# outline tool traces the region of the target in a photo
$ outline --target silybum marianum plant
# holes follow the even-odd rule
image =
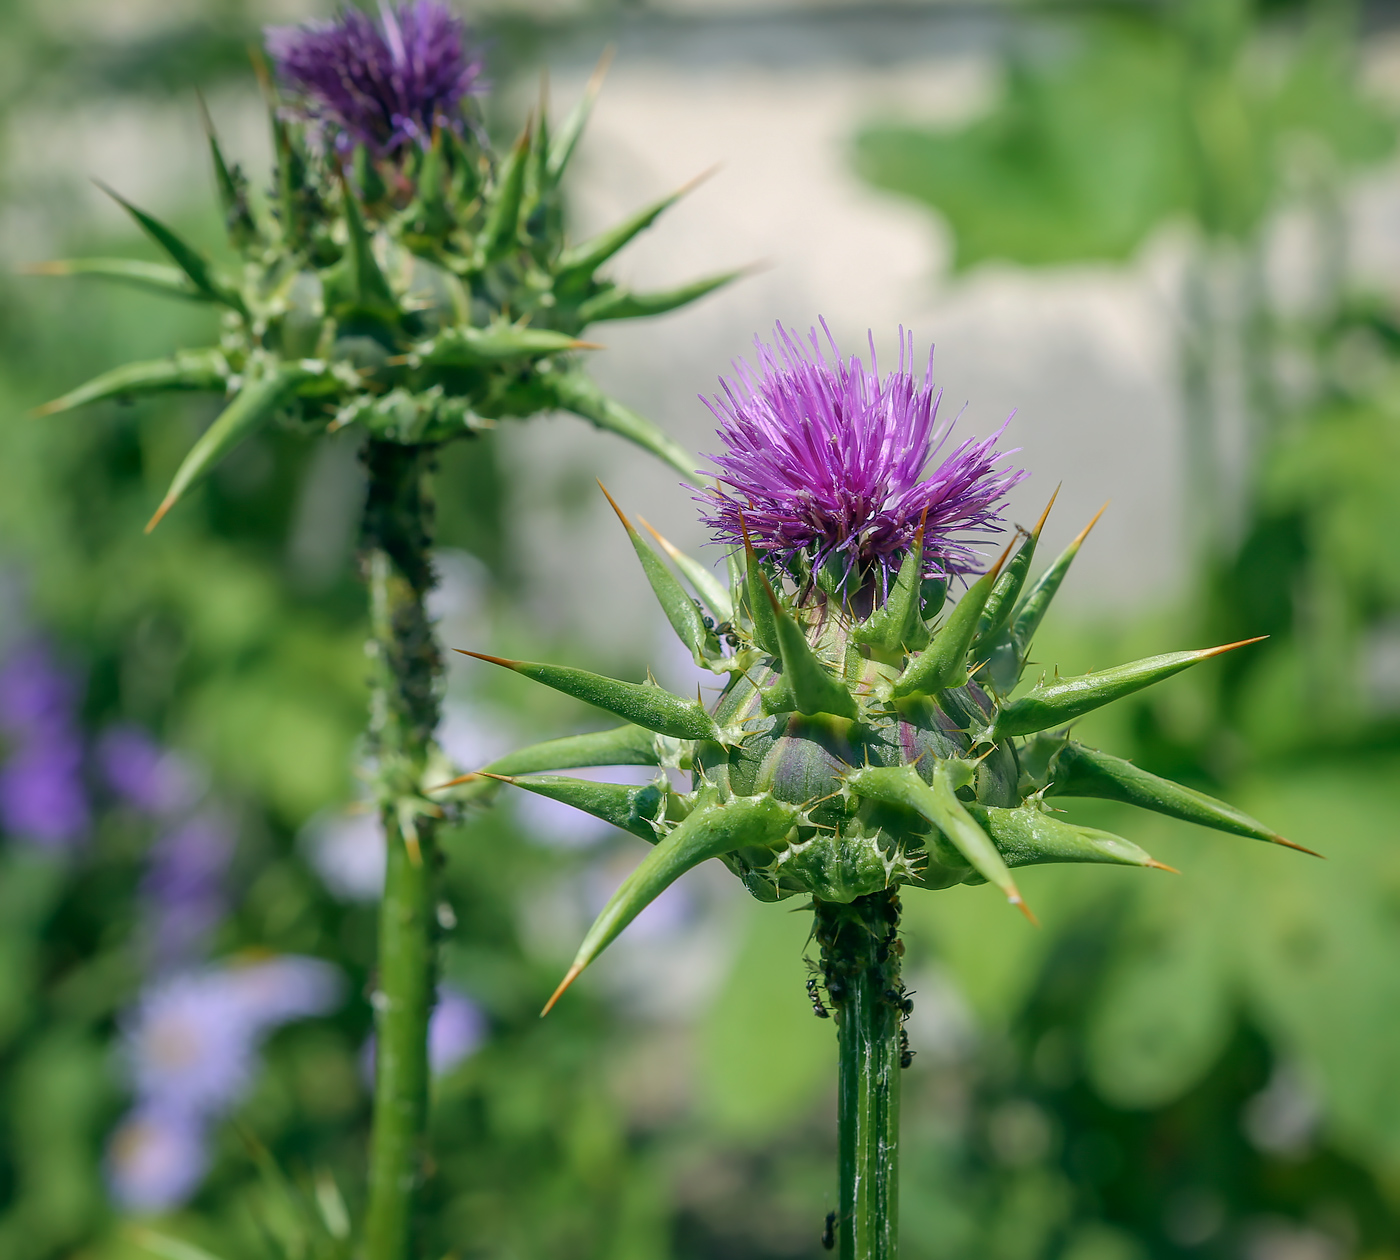
[[[859,359],[798,342],[779,326],[776,340],[711,403],[724,445],[714,487],[698,495],[717,541],[729,546],[729,584],[655,534],[660,553],[618,512],[664,614],[697,663],[728,679],[716,704],[563,666],[483,657],[625,719],[616,729],[553,741],[502,758],[481,772],[604,818],[654,845],[598,916],[546,1012],[581,971],[672,881],[707,858],[721,859],[760,901],[810,897],[825,994],[812,985],[815,1009],[835,1015],[839,1045],[839,1210],[829,1219],[827,1240],[848,1260],[896,1256],[899,1070],[912,1054],[901,1026],[913,1006],[900,981],[900,892],[990,882],[1029,916],[1012,871],[1052,861],[1161,866],[1130,840],[1065,821],[1049,804],[1054,797],[1102,797],[1264,841],[1290,843],[1236,809],[1070,738],[1074,719],[1238,645],[1172,653],[1073,678],[1043,677],[1019,691],[1034,636],[1089,529],[1030,581],[1043,517],[980,576],[969,538],[1000,532],[1005,492],[1025,474],[1006,470],[993,438],[964,441],[929,469],[950,440],[928,368],[920,379],[902,332],[899,367],[882,378]],[[648,786],[611,785],[539,771],[608,764],[647,764],[690,771],[690,792],[674,791],[663,772]],[[949,585],[966,577],[971,585],[948,607]]]
[[[227,404],[182,462],[148,530],[227,453],[271,422],[321,435],[354,425],[364,436],[368,486],[362,531],[375,663],[369,748],[374,789],[389,844],[380,928],[374,1130],[364,1248],[368,1260],[399,1260],[410,1253],[412,1205],[422,1170],[428,1078],[427,1031],[434,990],[434,830],[445,809],[424,792],[451,773],[436,747],[442,659],[423,602],[434,581],[430,559],[432,512],[426,480],[437,447],[513,418],[564,409],[635,442],[689,474],[693,461],[657,427],[602,393],[579,366],[580,334],[592,322],[658,314],[684,305],[732,279],[732,272],[666,292],[631,293],[598,272],[682,194],[668,195],[590,241],[566,237],[560,186],[596,95],[598,79],[556,132],[542,106],[507,152],[493,151],[474,104],[485,89],[482,58],[460,21],[435,0],[381,7],[377,19],[350,8],[334,21],[266,33],[276,79],[267,81],[276,164],[267,196],[257,196],[209,129],[210,151],[233,264],[216,264],[164,223],[112,193],[166,255],[166,263],[100,258],[43,264],[40,273],[108,278],[215,308],[222,318],[219,344],[114,369],[39,409],[48,416],[94,402],[182,390],[219,393]]]

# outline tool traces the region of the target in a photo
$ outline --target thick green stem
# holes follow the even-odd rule
[[[899,977],[898,896],[891,890],[858,898],[850,904],[816,902],[816,936],[821,947],[824,979],[837,1022],[839,1053],[838,1135],[839,1155],[839,1200],[835,1232],[840,1260],[895,1260],[898,1250],[898,1121],[901,1053],[900,1032],[907,1002]]]
[[[431,449],[371,441],[364,455],[369,482],[363,529],[364,561],[371,599],[371,652],[374,666],[369,748],[387,844],[386,880],[380,915],[378,981],[374,998],[376,1021],[376,1074],[365,1243],[365,1260],[408,1260],[412,1252],[412,1214],[424,1161],[428,1090],[427,1031],[435,990],[434,887],[434,816],[420,791],[439,716],[441,657],[423,602],[434,581],[430,558],[431,504],[425,485]]]

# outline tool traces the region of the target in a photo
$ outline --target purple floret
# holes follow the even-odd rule
[[[483,91],[483,60],[460,19],[435,0],[414,0],[413,4],[381,5],[378,21],[356,9],[345,9],[335,21],[266,29],[265,42],[282,82],[298,96],[300,111],[332,132],[335,144],[343,149],[361,143],[378,156],[392,155],[412,143],[426,149],[436,128],[463,129],[459,106],[462,98]]]
[[[1005,425],[986,439],[967,438],[928,473],[926,467],[948,440],[954,423],[937,424],[940,393],[932,384],[932,350],[921,382],[915,376],[912,334],[907,341],[901,328],[898,369],[880,379],[872,345],[869,370],[858,356],[843,359],[823,321],[830,352],[822,348],[814,329],[804,346],[779,323],[774,347],[756,339],[758,369],[740,360],[736,380],[720,379],[724,395],[703,400],[718,420],[726,451],[710,457],[720,470],[716,486],[699,499],[709,509],[704,519],[722,543],[741,545],[745,527],[755,548],[781,564],[815,572],[834,559],[840,580],[874,581],[884,590],[913,542],[926,511],[925,576],[937,577],[974,572],[982,566],[966,535],[1001,533],[1005,494],[1027,474],[999,467],[1010,453],[995,449]]]

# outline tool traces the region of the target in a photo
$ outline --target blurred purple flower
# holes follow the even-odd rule
[[[954,423],[937,426],[936,413],[941,394],[932,383],[932,350],[921,382],[915,378],[913,340],[901,330],[898,367],[881,380],[871,339],[870,369],[856,356],[844,360],[824,324],[831,353],[823,349],[814,330],[805,346],[778,324],[773,347],[756,339],[758,370],[740,360],[736,380],[720,379],[724,396],[704,401],[719,422],[726,452],[711,457],[720,470],[717,486],[698,497],[711,511],[704,518],[721,542],[742,545],[745,527],[755,547],[782,564],[797,562],[814,572],[834,561],[841,579],[876,580],[884,589],[910,547],[926,511],[925,574],[931,577],[976,571],[980,562],[962,534],[1000,532],[1001,500],[1026,474],[996,468],[1005,455],[995,449],[1001,430],[984,440],[966,439],[927,475],[926,464],[949,438]]]
[[[109,786],[133,807],[153,817],[166,816],[192,806],[200,791],[199,774],[178,754],[163,748],[137,727],[121,725],[107,729],[99,741],[96,752],[99,766]]]
[[[234,837],[228,821],[215,813],[203,813],[183,822],[155,841],[141,891],[147,908],[152,961],[161,972],[190,963],[228,910],[223,881],[234,850]]]
[[[111,1195],[122,1208],[143,1213],[161,1212],[177,1206],[191,1196],[202,1180],[208,1165],[207,1124],[200,1116],[183,1110],[139,1107],[128,1114],[109,1139],[104,1166]]]
[[[488,1023],[479,1006],[462,992],[445,984],[438,989],[437,1002],[430,1020],[428,1054],[432,1072],[438,1075],[445,1074],[475,1052],[487,1035]]]
[[[483,90],[481,52],[471,41],[461,20],[437,0],[415,0],[390,6],[381,2],[378,21],[355,9],[345,9],[335,21],[266,29],[266,47],[283,82],[297,94],[303,114],[332,130],[339,148],[359,142],[378,155],[389,155],[411,144],[427,148],[437,127],[461,131],[460,100]]]
[[[0,668],[0,733],[8,737],[12,751],[0,773],[0,822],[9,833],[48,849],[69,849],[84,836],[89,826],[89,808],[82,779],[83,740],[74,718],[78,690],[71,676],[59,669],[46,645],[34,641],[19,648]]]
[[[386,848],[382,824],[377,812],[324,815],[313,820],[302,835],[308,859],[332,894],[346,901],[375,901],[382,895],[386,861]]]
[[[279,1025],[301,1018],[323,1014],[334,1008],[342,990],[341,976],[332,965],[313,958],[286,956],[249,963],[219,965],[170,977],[147,989],[125,1031],[126,1054],[139,1102],[167,1113],[214,1115],[226,1108],[244,1092],[252,1076],[258,1044]]]

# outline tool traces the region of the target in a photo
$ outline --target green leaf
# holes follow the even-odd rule
[[[589,421],[599,428],[616,433],[663,459],[687,478],[694,478],[696,461],[688,452],[650,421],[606,396],[583,371],[567,370],[550,374],[540,382],[556,405]]]
[[[682,552],[665,538],[643,518],[639,517],[640,521],[720,621],[727,622],[732,620],[734,613],[733,603],[729,593],[709,569],[697,560]]]
[[[163,264],[124,258],[91,258],[87,259],[59,260],[29,265],[22,269],[26,274],[56,276],[93,276],[113,280],[156,294],[204,302],[214,300],[211,295],[195,286],[183,270]]]
[[[230,167],[226,161],[210,115],[202,94],[197,94],[203,125],[209,146],[218,196],[230,242],[238,249],[244,248],[258,236],[258,229],[249,208],[246,189],[246,182],[237,166]]]
[[[1076,825],[1029,805],[1010,809],[968,803],[967,810],[981,824],[1009,868],[1050,863],[1101,863],[1163,869],[1161,864],[1132,842],[1108,832]]]
[[[280,408],[285,405],[302,384],[320,373],[320,366],[310,367],[297,363],[279,365],[262,375],[245,382],[236,396],[193,446],[180,466],[164,499],[146,527],[146,532],[150,533],[187,489],[241,442],[268,423]]]
[[[1031,734],[1061,725],[1122,697],[1170,677],[1196,664],[1259,639],[1250,639],[1209,649],[1166,654],[1079,676],[1039,683],[1028,692],[1000,708],[989,736],[994,741],[1010,736]]]
[[[1013,558],[1005,567],[990,595],[979,620],[977,633],[973,647],[974,656],[981,656],[980,648],[991,643],[1008,624],[1027,578],[1039,538],[1059,491],[1058,486],[1037,523]]]
[[[851,636],[856,642],[868,645],[880,652],[888,655],[921,650],[929,644],[929,634],[921,615],[921,591],[923,579],[923,527],[922,523],[915,544],[903,560],[895,582],[882,606],[864,622],[854,628]]]
[[[98,186],[121,205],[153,240],[163,249],[186,275],[194,286],[210,300],[226,305],[246,316],[246,308],[238,292],[217,275],[207,259],[164,224],[127,201],[112,189],[99,181]]]
[[[704,668],[721,657],[720,645],[714,633],[706,627],[699,609],[662,560],[641,537],[600,482],[599,486],[626,531],[652,590],[677,636],[690,651],[696,663]]]
[[[556,288],[565,288],[591,276],[600,265],[612,257],[649,226],[663,213],[708,176],[706,172],[670,194],[638,212],[622,223],[582,244],[566,250],[560,256],[556,270]]]
[[[857,795],[863,798],[912,810],[933,825],[963,856],[978,874],[1001,890],[1010,902],[1032,918],[998,850],[956,795],[957,789],[972,783],[975,773],[973,763],[957,760],[936,759],[932,769],[932,783],[925,783],[914,765],[906,764],[895,767],[863,767],[845,776],[844,782]]]
[[[521,205],[523,196],[533,126],[528,122],[502,166],[491,192],[486,217],[477,246],[478,265],[485,265],[504,256],[516,248]]]
[[[390,323],[396,323],[400,315],[396,298],[374,255],[372,238],[355,194],[346,180],[342,180],[342,203],[347,226],[348,242],[345,257],[355,309]]]
[[[765,576],[760,573],[763,591],[772,613],[774,628],[783,665],[782,677],[797,711],[810,715],[825,713],[851,720],[859,718],[859,708],[844,681],[834,676],[809,645],[803,630],[781,607]]]
[[[754,644],[775,657],[780,654],[780,642],[777,631],[777,620],[773,610],[772,593],[767,577],[763,572],[742,519],[741,513],[741,528],[743,532],[745,560],[742,594],[742,610],[749,617],[751,637]]]
[[[665,786],[655,782],[642,786],[605,783],[562,776],[537,775],[521,777],[500,776],[504,781],[522,789],[586,812],[651,843],[657,843],[658,833],[655,824],[663,817],[668,792]]]
[[[485,367],[513,359],[535,359],[592,347],[567,334],[545,329],[536,329],[500,322],[484,329],[461,325],[447,329],[431,340],[415,349],[415,354],[426,364],[457,367]]]
[[[797,808],[764,795],[733,798],[725,803],[699,807],[654,847],[614,894],[588,932],[566,976],[543,1010],[546,1014],[579,973],[601,953],[637,915],[679,877],[704,861],[744,847],[774,847],[784,840],[798,820]]]
[[[1103,514],[1109,504],[1105,503],[1085,527],[1060,554],[1019,602],[1012,615],[1012,633],[1020,654],[1023,658],[1082,544]]]
[[[1084,797],[1114,800],[1210,828],[1308,852],[1249,815],[1224,802],[1146,771],[1126,760],[1070,740],[1053,759],[1046,796]]]
[[[721,734],[714,720],[697,701],[682,699],[653,683],[637,684],[612,679],[576,668],[501,658],[456,648],[462,654],[503,666],[543,684],[603,709],[646,729],[678,739],[719,740]]]
[[[90,403],[113,398],[124,399],[155,393],[184,390],[224,391],[230,372],[227,362],[218,350],[179,351],[169,359],[127,364],[103,374],[62,396],[38,408],[34,414],[40,416],[62,413]]]
[[[636,293],[616,287],[611,287],[579,304],[577,314],[582,324],[614,320],[641,318],[662,314],[686,305],[720,288],[745,274],[744,268],[690,282],[670,290],[648,293]]]
[[[585,89],[583,96],[568,116],[549,146],[546,174],[550,184],[557,184],[569,164],[601,89],[602,83],[613,54],[610,47],[600,59]]]
[[[892,685],[891,694],[897,699],[915,695],[931,695],[950,687],[961,686],[966,682],[968,652],[976,633],[980,618],[1008,554],[1004,553],[996,565],[969,588],[925,650],[911,660]]]

